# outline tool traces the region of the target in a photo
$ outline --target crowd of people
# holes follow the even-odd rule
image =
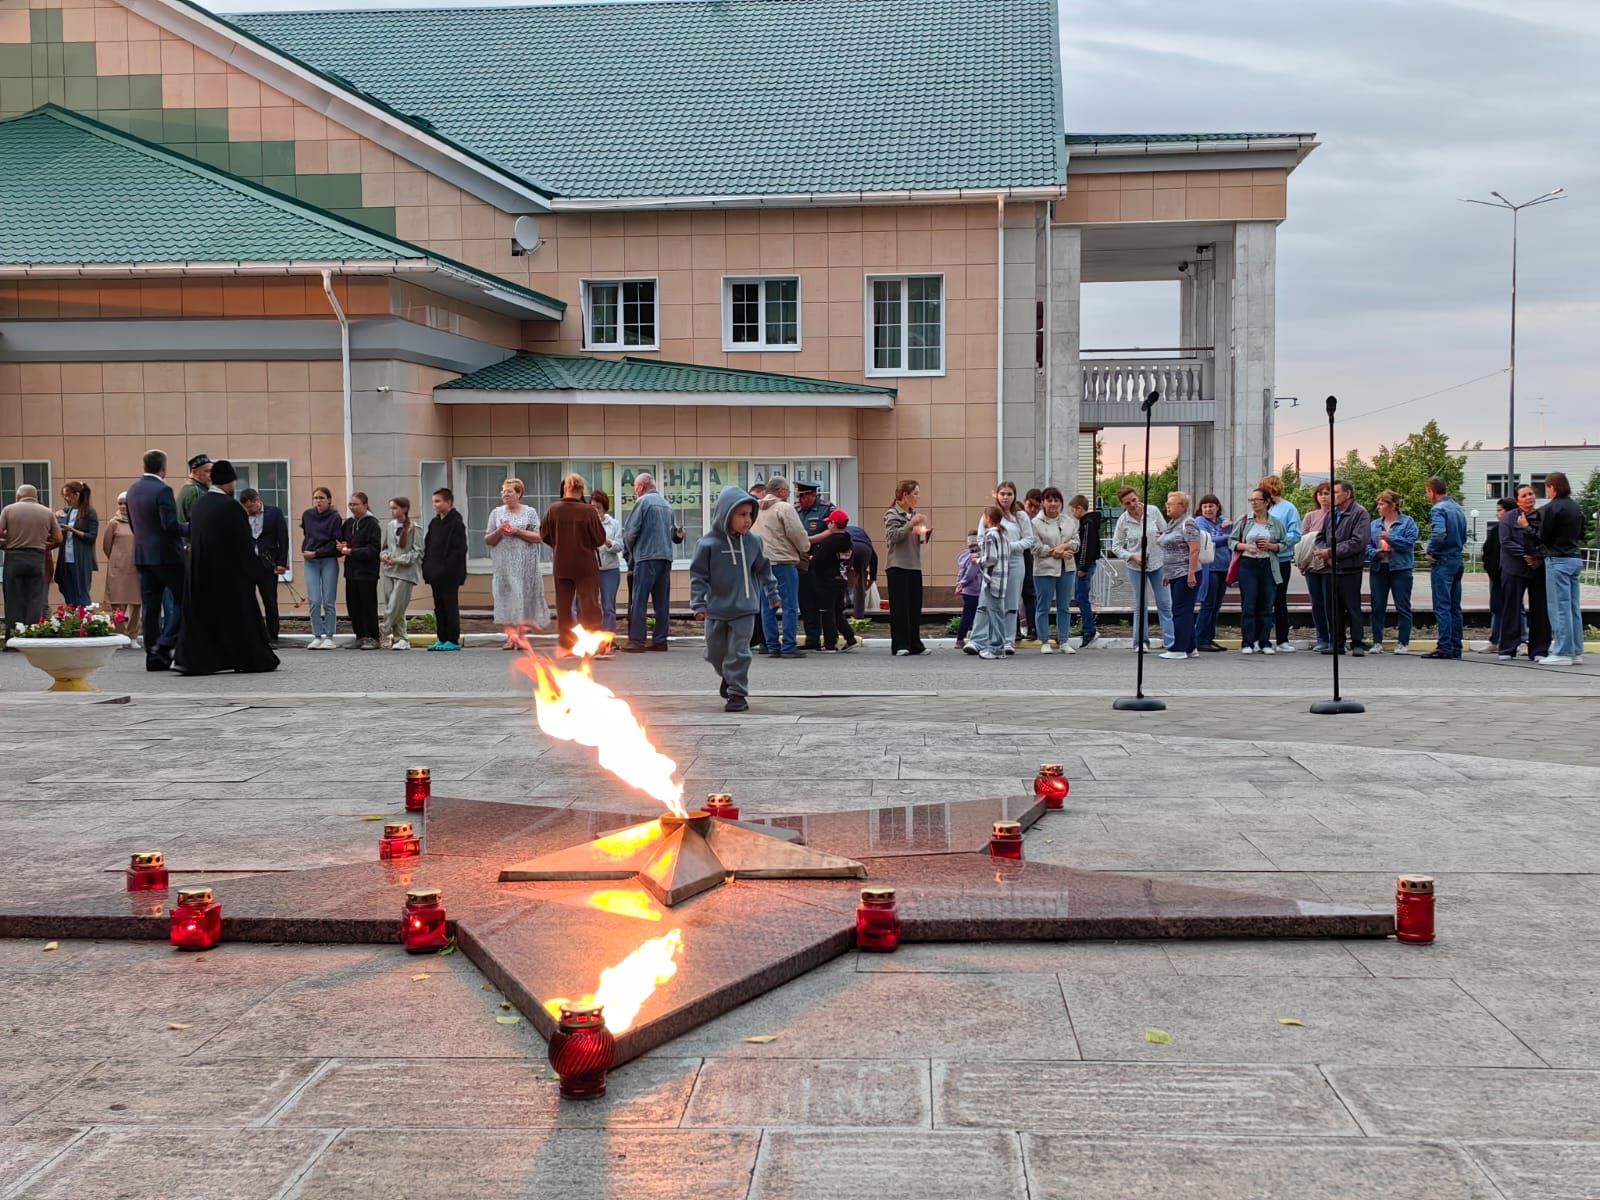
[[[1156,651],[1148,614],[1158,615],[1161,658],[1179,661],[1219,652],[1217,622],[1231,588],[1237,587],[1242,655],[1291,653],[1289,583],[1297,571],[1309,590],[1316,652],[1360,656],[1384,651],[1393,613],[1393,654],[1411,654],[1413,580],[1420,556],[1426,557],[1439,635],[1428,659],[1460,659],[1463,651],[1461,584],[1467,545],[1467,518],[1441,478],[1427,481],[1426,531],[1393,490],[1378,493],[1373,516],[1343,479],[1319,484],[1307,512],[1296,511],[1277,476],[1266,476],[1249,495],[1249,512],[1229,519],[1218,496],[1170,492],[1159,515],[1129,486],[1118,492],[1121,513],[1105,538],[1099,511],[1085,496],[999,483],[956,555],[957,649],[989,661],[1027,649],[1070,655],[1098,640],[1092,593],[1097,569],[1119,563],[1133,598],[1133,643]],[[238,482],[232,465],[197,454],[177,495],[166,481],[166,455],[152,450],[109,521],[102,523],[86,483],[67,481],[53,513],[27,484],[0,514],[8,628],[44,618],[51,581],[67,606],[88,606],[98,550],[106,561],[105,603],[122,612],[151,669],[195,674],[274,669],[280,630],[278,589],[293,556],[287,515]],[[749,489],[725,488],[690,559],[691,610],[706,623],[707,651],[732,712],[746,707],[749,662],[755,650],[777,660],[851,651],[860,643],[852,623],[881,608],[878,553],[872,536],[810,484],[774,477]],[[495,619],[512,651],[552,622],[542,563],[552,563],[559,656],[573,654],[579,626],[614,634],[597,656],[668,650],[671,569],[686,533],[649,473],[636,476],[626,522],[613,515],[611,498],[572,473],[543,515],[526,502],[523,481],[507,478],[485,528]],[[433,516],[424,530],[406,497],[393,497],[382,520],[361,491],[350,495],[342,515],[329,488],[318,486],[298,525],[313,650],[335,649],[339,576],[355,649],[410,649],[406,614],[417,583],[433,590],[436,652],[462,648],[459,593],[467,578],[468,537],[449,487],[432,493]],[[1492,641],[1501,660],[1524,655],[1552,667],[1581,662],[1583,628],[1578,596],[1585,523],[1564,473],[1551,472],[1541,507],[1530,485],[1503,501],[1482,552],[1491,587]],[[917,480],[901,480],[882,521],[891,654],[923,656],[923,558],[934,532]],[[630,578],[621,631],[618,597],[623,570]]]

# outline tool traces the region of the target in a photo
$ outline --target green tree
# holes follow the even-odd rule
[[[1371,466],[1370,492],[1357,488],[1358,497],[1367,505],[1374,505],[1377,491],[1392,490],[1402,498],[1402,511],[1425,526],[1429,507],[1425,487],[1428,479],[1437,476],[1444,479],[1452,495],[1460,496],[1465,458],[1451,453],[1448,439],[1435,421],[1430,420],[1420,432],[1414,433],[1392,447],[1380,446]]]
[[[1600,512],[1600,469],[1595,469],[1591,474],[1580,492],[1576,493],[1574,497],[1583,515],[1586,527],[1590,532],[1589,544],[1600,548],[1600,520],[1596,520],[1596,514]]]
[[[1165,468],[1151,473],[1149,484],[1149,504],[1158,511],[1163,511],[1168,494],[1178,486],[1178,459],[1174,458]],[[1143,473],[1132,471],[1100,480],[1098,498],[1102,508],[1120,508],[1117,496],[1118,491],[1125,486],[1131,487],[1143,494]]]

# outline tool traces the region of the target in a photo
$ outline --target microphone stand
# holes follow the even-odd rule
[[[1338,513],[1335,488],[1335,502],[1329,509],[1330,574],[1329,579],[1330,601],[1333,618],[1332,626],[1333,642],[1333,697],[1331,701],[1317,701],[1311,705],[1310,712],[1319,715],[1336,715],[1365,713],[1365,706],[1358,702],[1340,698],[1339,666],[1343,651],[1343,633],[1341,622],[1343,607],[1338,595],[1337,530]],[[1337,399],[1331,395],[1326,399],[1329,433],[1330,471],[1330,487],[1332,488],[1338,472],[1334,444],[1334,428]],[[1352,631],[1352,636],[1359,639],[1360,631]]]
[[[1142,405],[1145,418],[1144,477],[1142,499],[1143,516],[1141,525],[1140,562],[1135,616],[1133,628],[1137,637],[1136,657],[1136,692],[1134,696],[1117,698],[1112,704],[1115,710],[1141,712],[1166,710],[1167,706],[1162,699],[1145,696],[1142,689],[1144,655],[1148,632],[1149,615],[1145,599],[1146,579],[1148,557],[1150,453],[1152,412],[1160,397],[1159,391],[1152,390]]]

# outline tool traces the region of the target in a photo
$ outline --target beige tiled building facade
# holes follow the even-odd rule
[[[1144,392],[1162,390],[1158,419],[1181,425],[1184,482],[1234,496],[1270,463],[1276,225],[1286,217],[1288,175],[1315,143],[1299,134],[1067,135],[1061,112],[1057,14],[1052,0],[670,0],[628,4],[219,18],[182,0],[0,0],[0,503],[21,483],[89,482],[103,518],[153,446],[180,464],[195,452],[228,459],[295,523],[316,484],[410,497],[419,515],[433,487],[451,485],[476,537],[468,604],[488,599],[481,533],[503,477],[521,476],[541,509],[571,468],[627,505],[635,473],[653,471],[692,533],[719,486],[783,475],[816,482],[877,538],[897,478],[918,478],[938,532],[927,567],[934,598],[953,581],[955,549],[999,477],[1087,491],[1096,429],[1134,422]],[[1183,295],[1171,352],[1143,356],[1085,353],[1077,336],[1081,287],[1119,279],[1176,279]],[[717,87],[735,54],[749,95],[731,107]]]

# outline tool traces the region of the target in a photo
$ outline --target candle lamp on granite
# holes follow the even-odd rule
[[[425,804],[431,795],[431,769],[424,767],[408,768],[406,775],[406,812],[424,812]]]
[[[1023,848],[1022,827],[1020,822],[1007,820],[993,822],[992,833],[989,848],[992,857],[1019,860],[1023,858]]]
[[[216,946],[222,939],[222,905],[215,900],[212,888],[205,886],[179,888],[177,904],[171,909],[170,942],[177,949],[189,951],[207,950]]]
[[[1433,877],[1407,874],[1398,876],[1396,894],[1396,937],[1399,941],[1416,944],[1432,943],[1435,937],[1434,926],[1435,885]]]
[[[1063,808],[1071,787],[1065,775],[1063,766],[1056,764],[1043,764],[1040,769],[1033,786],[1035,796],[1042,800],[1046,809],[1058,810]]]
[[[160,850],[132,853],[130,866],[126,870],[126,886],[128,891],[165,890],[169,887],[169,874],[165,864],[164,855]]]
[[[436,887],[414,887],[407,890],[402,916],[401,939],[404,949],[410,953],[432,952],[444,948],[448,940],[446,913],[442,905],[442,891]]]
[[[420,839],[415,835],[412,824],[408,822],[385,823],[383,834],[379,842],[379,860],[400,859],[414,857],[420,854]]]
[[[861,889],[860,903],[856,911],[856,940],[858,949],[881,952],[894,951],[899,945],[901,929],[896,904],[895,889],[885,886],[874,886]]]
[[[605,1026],[602,1005],[592,1002],[570,1002],[561,1004],[557,1030],[548,1041],[549,1063],[560,1079],[560,1094],[567,1099],[582,1100],[602,1097],[606,1091],[606,1073],[614,1063],[616,1043],[614,1035]]]
[[[734,804],[732,795],[727,793],[712,793],[707,796],[703,810],[713,817],[729,820],[738,820],[740,813],[740,808]]]

